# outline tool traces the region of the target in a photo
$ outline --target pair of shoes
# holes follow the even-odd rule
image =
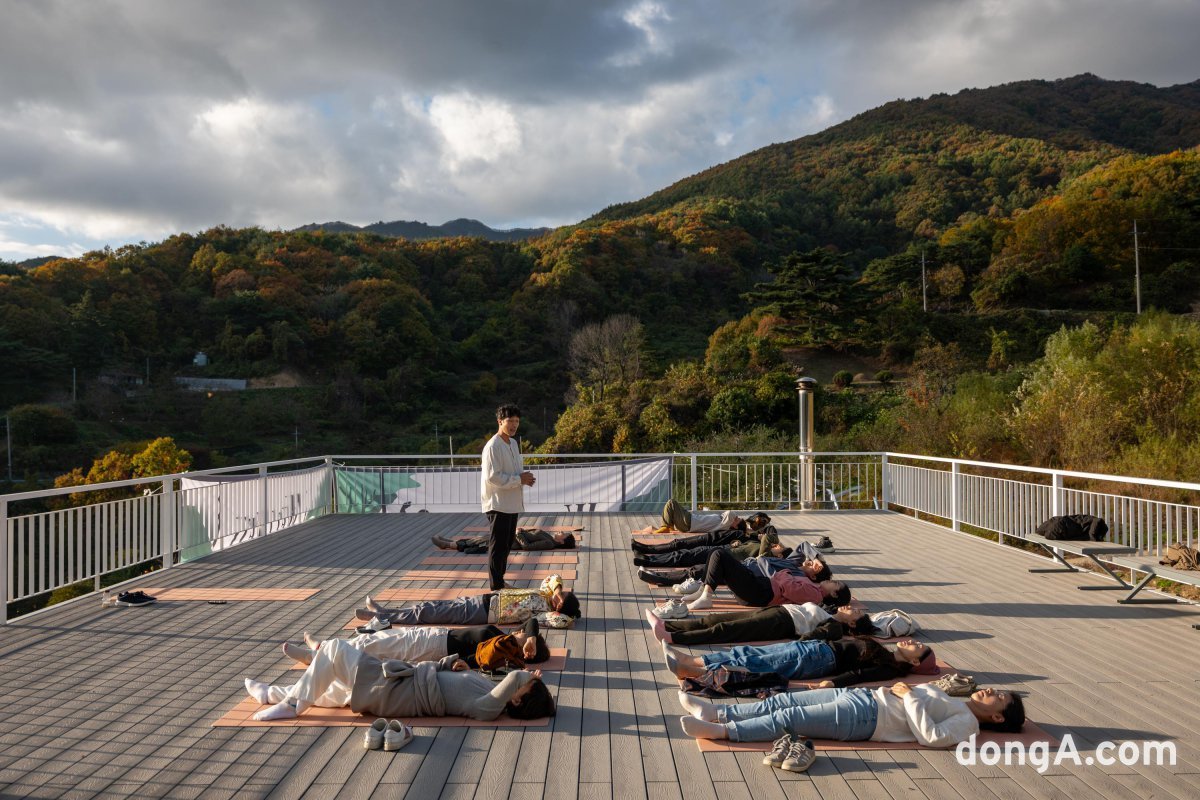
[[[673,592],[679,595],[689,595],[700,589],[704,585],[701,581],[695,578],[688,578],[682,582],[674,585],[671,588]]]
[[[932,681],[931,685],[940,689],[948,695],[958,697],[971,695],[978,687],[972,676],[953,673]]]
[[[831,553],[835,552],[833,544],[831,540],[828,536],[822,536],[815,545],[815,549],[822,553]]]
[[[157,598],[146,594],[141,591],[125,592],[118,593],[112,605],[124,607],[134,607],[148,605],[157,602]]]
[[[803,772],[810,768],[816,759],[816,753],[811,740],[803,740],[793,734],[786,734],[774,742],[773,748],[763,759],[763,764],[783,769],[792,772]]]
[[[661,619],[679,619],[689,617],[690,611],[686,603],[679,599],[674,598],[661,605],[655,607],[651,612]]]
[[[406,746],[413,738],[413,728],[395,719],[389,721],[378,717],[364,733],[364,749],[373,750],[397,751]]]
[[[356,631],[361,634],[370,634],[389,629],[392,627],[391,621],[382,617],[376,616],[364,625],[356,627]]]

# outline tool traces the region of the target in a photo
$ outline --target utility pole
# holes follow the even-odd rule
[[[77,368],[73,367],[72,370],[72,402],[74,405],[77,401]]]
[[[1133,230],[1135,257],[1135,291],[1136,313],[1140,315],[1141,311],[1140,278],[1140,265],[1138,239],[1137,219],[1134,220]]]
[[[922,292],[923,312],[927,312],[927,291],[926,272],[925,251],[923,247],[921,255],[921,266]]]
[[[448,437],[449,441],[450,464],[452,468],[454,465],[454,456],[453,439],[452,435]]]
[[[6,414],[6,432],[7,454],[8,478],[10,485],[13,481],[12,458],[11,425],[10,417]]]
[[[298,454],[298,424],[294,429],[294,454]]]

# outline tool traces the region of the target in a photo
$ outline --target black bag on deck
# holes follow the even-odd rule
[[[1058,516],[1052,517],[1039,525],[1035,532],[1039,535],[1051,540],[1078,541],[1105,541],[1109,530],[1106,522],[1101,518],[1084,514]]]

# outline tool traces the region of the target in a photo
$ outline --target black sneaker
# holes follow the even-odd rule
[[[823,553],[834,553],[834,546],[831,540],[828,536],[822,536],[815,545],[815,549]]]
[[[155,603],[157,599],[142,592],[122,592],[116,597],[115,605],[125,607],[132,607],[143,606]]]
[[[635,552],[641,554],[647,554],[649,545],[635,539],[631,541],[631,549]]]
[[[645,556],[636,556],[632,558],[632,563],[636,566],[642,567],[647,565],[647,560]]]

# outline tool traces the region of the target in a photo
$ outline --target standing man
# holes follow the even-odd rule
[[[531,472],[523,471],[520,451],[516,436],[520,423],[521,411],[516,405],[499,406],[496,412],[498,431],[484,446],[482,457],[481,494],[482,509],[489,520],[488,566],[491,591],[497,591],[505,587],[504,578],[508,557],[515,536],[519,512],[523,511],[523,487],[535,485],[535,478]]]

